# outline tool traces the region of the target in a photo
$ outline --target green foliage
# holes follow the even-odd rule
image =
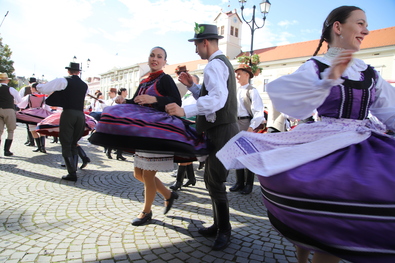
[[[13,66],[14,62],[11,58],[12,52],[8,45],[7,44],[3,45],[1,36],[0,38],[0,72],[7,73],[8,77],[12,79],[9,83],[8,85],[12,87],[17,87],[17,82],[14,74],[13,74],[15,70]]]
[[[238,57],[238,62],[243,64],[247,64],[250,65],[252,71],[254,75],[259,74],[262,70],[262,68],[258,66],[260,62],[260,59],[258,54],[255,54],[251,56],[242,56]]]

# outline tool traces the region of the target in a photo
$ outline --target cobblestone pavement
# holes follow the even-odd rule
[[[229,193],[232,234],[231,244],[224,251],[210,251],[213,239],[200,236],[197,232],[198,227],[212,225],[211,204],[202,177],[203,171],[196,171],[198,163],[194,163],[197,182],[195,186],[182,189],[172,209],[167,215],[163,215],[164,200],[157,194],[153,207],[153,220],[147,225],[135,227],[129,223],[142,209],[142,195],[143,185],[133,177],[133,156],[125,154],[127,161],[108,160],[100,147],[90,145],[85,137],[81,140],[81,144],[92,161],[85,169],[78,171],[78,182],[61,181],[60,177],[68,173],[59,165],[62,163],[60,143],[51,143],[52,137],[46,140],[47,154],[31,152],[35,148],[25,146],[26,130],[24,125],[18,124],[11,150],[15,156],[7,157],[3,156],[3,143],[0,147],[0,228],[0,262],[144,262],[274,262],[296,262],[294,246],[278,234],[270,225],[262,201],[258,181],[255,181],[253,193],[245,196],[238,193]],[[158,177],[169,187],[176,179],[169,173],[158,173]],[[235,175],[231,172],[228,179],[228,187],[234,183]]]

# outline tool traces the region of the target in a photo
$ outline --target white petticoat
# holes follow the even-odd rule
[[[261,134],[242,131],[230,140],[216,155],[227,169],[238,169],[247,168],[253,172],[263,176],[269,176],[280,173],[324,156],[352,144],[356,144],[368,138],[372,132],[384,133],[383,127],[367,120],[336,119],[323,117],[321,121],[308,124],[300,124],[293,130],[288,132]]]
[[[145,170],[158,171],[167,172],[172,171],[174,170],[174,166],[173,155],[158,154],[135,151],[134,164],[134,166],[141,169]]]

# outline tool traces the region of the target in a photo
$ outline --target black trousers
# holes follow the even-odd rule
[[[214,223],[217,224],[219,229],[224,231],[229,230],[230,226],[229,217],[229,209],[227,196],[225,183],[229,172],[223,165],[216,156],[216,154],[231,138],[239,132],[238,123],[233,123],[231,124],[226,124],[215,127],[208,130],[206,132],[208,138],[213,147],[213,151],[211,152],[206,160],[205,165],[204,180],[213,204],[214,216]],[[216,213],[214,210],[220,208],[222,209]]]
[[[59,138],[62,148],[62,156],[65,158],[77,155],[78,153],[76,146],[78,142],[82,136],[85,128],[85,115],[83,111],[68,109],[62,111],[60,119],[59,134]]]

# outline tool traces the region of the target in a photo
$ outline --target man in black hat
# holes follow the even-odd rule
[[[19,94],[21,98],[33,93],[31,91],[31,86],[32,84],[37,82],[37,79],[34,77],[30,77],[28,83],[30,84],[27,86],[23,87],[19,90]],[[30,125],[26,124],[27,134],[27,140],[25,143],[26,146],[35,146],[35,141],[30,131],[29,126]]]
[[[55,79],[45,84],[34,84],[39,92],[46,94],[52,94],[46,99],[46,104],[53,106],[58,106],[63,108],[63,110],[60,118],[59,133],[59,137],[62,148],[62,153],[68,173],[68,175],[62,177],[63,180],[76,181],[77,177],[76,173],[77,169],[78,157],[77,143],[83,134],[85,126],[84,102],[88,87],[86,83],[81,80],[79,76],[80,72],[80,68],[79,63],[70,62],[69,67],[65,67],[68,71],[69,76],[67,77]]]
[[[196,104],[186,106],[182,108],[173,103],[166,106],[167,112],[171,115],[190,117],[197,114],[196,124],[196,128],[199,133],[205,132],[213,147],[212,151],[209,155],[206,160],[204,176],[205,183],[212,201],[214,220],[213,225],[207,228],[201,228],[198,232],[205,236],[212,236],[216,237],[215,241],[212,247],[213,250],[221,250],[227,247],[230,241],[231,229],[229,211],[229,207],[225,184],[228,174],[228,172],[216,156],[216,154],[239,130],[237,123],[237,112],[236,81],[233,67],[226,57],[218,47],[218,40],[224,37],[219,36],[216,25],[200,24],[195,24],[195,37],[187,41],[195,43],[196,51],[201,58],[209,61],[204,70],[204,80],[201,89],[192,81],[192,76],[185,72],[180,74],[179,79],[183,84],[187,86],[197,100]]]

